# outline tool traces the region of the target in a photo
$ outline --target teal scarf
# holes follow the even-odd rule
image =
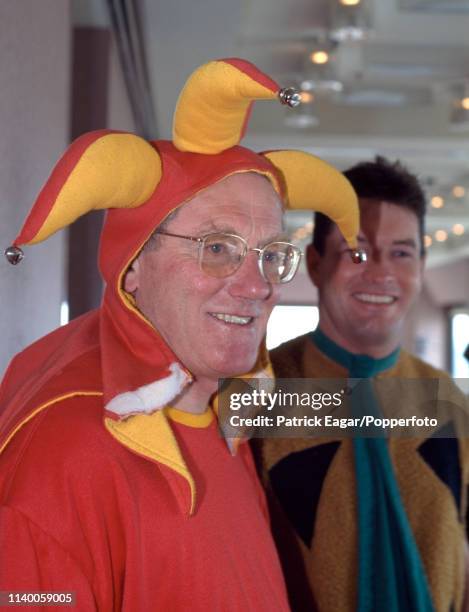
[[[357,437],[353,438],[357,492],[358,524],[358,612],[432,612],[434,609],[429,588],[418,549],[400,495],[389,453],[386,438],[378,436],[369,438]],[[380,411],[370,379],[379,373],[393,366],[399,357],[399,349],[382,359],[375,359],[366,355],[354,355],[333,342],[320,330],[311,333],[311,338],[316,347],[328,357],[348,370],[350,379],[364,379],[354,389],[352,396],[352,409],[356,412],[379,415]]]

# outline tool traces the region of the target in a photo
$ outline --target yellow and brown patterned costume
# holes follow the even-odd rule
[[[356,608],[358,547],[356,482],[352,439],[313,438],[263,439],[259,455],[270,498],[273,527],[287,580],[293,610],[312,610],[315,604],[321,611],[353,612]],[[466,503],[465,486],[468,482],[469,454],[467,443],[456,437],[438,437],[433,435],[426,438],[389,439],[389,450],[404,507],[418,547],[436,611],[460,610],[464,588],[463,573],[464,569],[463,550]],[[270,353],[276,378],[348,378],[349,372],[318,349],[313,340],[314,336],[306,334],[283,345]],[[405,351],[401,351],[395,364],[377,376],[423,379],[437,379],[443,394],[454,394],[457,402],[466,402],[446,374],[433,368]],[[389,405],[397,398],[380,398],[380,402]]]

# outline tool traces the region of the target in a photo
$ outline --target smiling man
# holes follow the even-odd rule
[[[358,238],[360,246],[367,254],[367,262],[362,266],[350,265],[349,250],[336,227],[321,215],[316,220],[313,241],[307,252],[308,271],[319,293],[320,328],[330,339],[353,353],[364,354],[379,358],[389,355],[400,345],[406,316],[421,290],[424,261],[423,229],[425,210],[425,197],[415,177],[398,164],[392,165],[379,157],[377,162],[361,164],[345,172],[358,194],[361,214],[361,230]]]
[[[262,458],[272,506],[274,527],[293,609],[308,610],[315,604],[320,611],[361,612],[375,610],[425,612],[429,610],[461,610],[464,591],[464,530],[469,459],[466,444],[453,433],[435,431],[417,440],[390,438],[318,438],[263,441]],[[361,267],[351,264],[348,247],[333,223],[317,213],[312,243],[307,250],[308,272],[319,293],[319,329],[288,342],[270,353],[275,373],[278,378],[304,378],[367,379],[367,402],[360,407],[366,414],[384,411],[389,417],[401,411],[410,416],[417,404],[387,385],[388,395],[374,393],[368,379],[424,379],[443,380],[462,406],[464,401],[448,376],[401,349],[406,318],[421,289],[425,255],[423,246],[425,198],[417,179],[402,166],[379,157],[374,161],[361,163],[344,173],[359,196],[361,224],[358,240],[368,259]]]
[[[292,279],[299,265],[300,252],[281,235],[283,206],[310,207],[312,192],[316,207],[338,220],[351,248],[355,248],[359,209],[354,192],[341,174],[317,158],[302,152],[280,151],[258,154],[239,145],[253,100],[278,98],[287,103],[299,98],[292,90],[280,90],[276,83],[245,60],[231,59],[208,62],[193,74],[183,90],[176,109],[172,141],[146,141],[132,134],[108,131],[85,134],[68,148],[44,187],[14,244],[5,253],[11,264],[22,260],[21,246],[38,243],[92,209],[108,208],[100,245],[100,267],[106,286],[101,307],[40,339],[13,359],[0,390],[0,589],[14,603],[73,603],[79,611],[280,611],[288,608],[284,583],[270,531],[263,495],[247,443],[229,444],[220,436],[212,403],[220,377],[269,374],[270,368],[263,340],[267,321],[278,294],[278,286]],[[315,175],[314,190],[305,177]]]
[[[218,378],[247,373],[254,367],[270,313],[278,298],[278,284],[273,284],[265,256],[247,251],[246,262],[241,257],[243,250],[266,245],[267,251],[296,255],[296,249],[282,240],[282,203],[269,182],[265,177],[250,172],[227,177],[194,197],[162,229],[158,229],[125,276],[125,290],[134,294],[137,306],[160,332],[190,372],[198,372],[198,383],[172,404],[190,411],[204,409],[215,390]],[[160,278],[171,278],[171,292],[160,282]],[[204,237],[205,243],[194,244],[194,237]],[[198,247],[198,258],[193,256]]]

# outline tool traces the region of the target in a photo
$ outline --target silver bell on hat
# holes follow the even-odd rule
[[[24,255],[23,251],[19,247],[13,246],[9,246],[4,252],[4,254],[9,263],[13,265],[16,265],[23,259]]]
[[[283,88],[277,93],[281,103],[290,107],[297,107],[301,102],[301,94],[294,88]]]
[[[365,251],[361,249],[354,249],[350,251],[351,258],[353,262],[357,264],[364,263],[367,261],[367,255]]]

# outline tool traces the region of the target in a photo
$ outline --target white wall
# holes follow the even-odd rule
[[[448,356],[449,346],[448,326],[446,312],[439,304],[434,301],[426,283],[423,291],[408,317],[404,337],[404,347],[435,367],[445,370],[449,370]]]
[[[427,270],[425,274],[425,281],[428,292],[434,302],[442,307],[465,306],[469,306],[469,257],[461,260],[436,267]]]
[[[299,271],[291,282],[280,286],[280,298],[279,303],[283,304],[310,305],[317,305],[318,301],[318,293],[316,288],[312,283],[302,263]]]
[[[0,243],[1,251],[8,246],[17,234],[40,188],[68,141],[70,49],[70,9],[68,0],[17,0],[0,2]],[[32,341],[58,326],[60,303],[64,296],[65,236],[63,232],[43,244],[25,248],[26,258],[15,268],[1,258],[0,263],[0,373],[4,370],[11,356]]]

